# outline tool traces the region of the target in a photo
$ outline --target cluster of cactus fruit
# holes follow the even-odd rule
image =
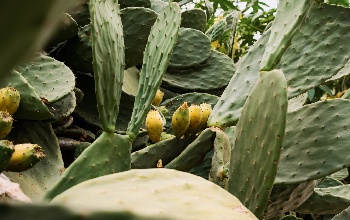
[[[347,169],[350,165],[349,147],[350,133],[348,128],[350,103],[347,92],[342,98],[305,104],[305,92],[312,88],[348,75],[350,69],[348,36],[350,20],[348,8],[322,4],[312,0],[279,1],[275,20],[245,56],[236,64],[228,56],[210,49],[210,43],[217,38],[223,23],[234,32],[237,16],[229,15],[214,27],[205,32],[206,23],[210,15],[211,2],[205,1],[209,10],[193,9],[182,12],[178,4],[157,0],[98,0],[82,1],[71,9],[65,8],[70,0],[38,0],[30,6],[34,9],[28,14],[28,4],[16,5],[10,2],[0,9],[0,15],[17,16],[20,9],[26,16],[16,18],[19,28],[10,29],[7,45],[0,41],[0,47],[8,50],[8,60],[0,63],[0,87],[14,87],[22,95],[17,112],[5,99],[0,100],[0,108],[11,112],[1,114],[1,134],[0,151],[0,172],[19,184],[24,192],[37,205],[0,203],[0,218],[5,220],[36,217],[39,212],[42,219],[78,219],[82,214],[89,219],[298,219],[295,213],[321,215],[334,220],[348,219],[350,215],[350,187],[344,180],[348,175]],[[45,24],[26,25],[42,17],[46,17]],[[45,38],[47,43],[43,52],[27,57],[43,45]],[[30,44],[18,44],[18,36],[25,36]],[[0,198],[8,199],[0,184]],[[10,133],[13,115],[16,120]],[[17,168],[9,168],[9,164],[18,164]],[[16,13],[4,11],[16,8]]]

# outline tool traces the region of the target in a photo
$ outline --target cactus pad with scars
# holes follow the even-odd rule
[[[217,220],[221,219],[232,220],[258,220],[248,209],[243,206],[239,200],[218,186],[197,176],[174,170],[160,168],[150,169],[134,170],[106,176],[87,181],[68,190],[55,198],[51,204],[63,204],[67,207],[74,207],[75,213],[85,213],[85,216],[97,211],[101,212],[106,211],[111,212],[126,212],[143,218],[154,219],[167,219],[171,220],[180,219],[184,220],[195,219],[206,219]],[[95,202],[101,201],[102,197],[104,202]]]
[[[15,88],[11,87],[7,87],[0,89],[0,111],[5,111],[12,115],[16,112],[19,106],[20,102],[20,95],[18,91]]]
[[[169,68],[187,68],[198,65],[209,57],[211,53],[211,47],[209,38],[205,34],[200,31],[194,29],[188,28],[180,28],[178,39],[173,50],[170,60],[169,64]],[[176,72],[176,70],[173,71]]]
[[[162,78],[170,59],[171,53],[177,39],[181,20],[181,9],[177,3],[171,3],[165,7],[159,15],[151,30],[144,54],[142,69],[140,77],[138,92],[135,98],[134,108],[132,113],[131,120],[128,125],[127,133],[133,141],[138,134],[139,130],[145,119],[146,115],[150,109],[151,103],[161,83]]]
[[[207,18],[205,11],[202,11],[204,10],[198,8],[194,8],[194,9],[187,10],[183,12],[182,11],[181,20],[181,27],[188,28],[196,29],[203,32],[206,26]]]
[[[23,64],[15,68],[26,80],[34,89],[37,94],[40,98],[44,98],[50,103],[56,102],[66,96],[74,89],[75,83],[75,77],[73,73],[65,64],[45,55],[41,54],[37,54],[34,59]]]
[[[219,52],[215,51],[211,51],[210,56],[203,62],[199,64],[195,67],[186,69],[168,69],[166,74],[164,74],[162,86],[170,90],[175,92],[179,91],[183,93],[183,92],[187,91],[192,92],[194,91],[199,92],[208,92],[212,90],[222,89],[228,85],[230,79],[234,74],[236,69],[232,59],[225,55]]]
[[[103,130],[109,132],[114,132],[119,109],[122,87],[124,72],[125,61],[124,48],[124,41],[123,30],[118,1],[108,0],[103,0],[99,1],[91,0],[89,5],[91,17],[91,39],[94,75],[95,86],[99,115]]]
[[[235,137],[235,145],[231,153],[229,172],[229,178],[228,191],[239,198],[258,218],[261,218],[268,202],[275,178],[279,161],[285,129],[287,106],[287,84],[283,73],[279,70],[275,70],[268,72],[260,72],[261,76],[255,85],[243,108],[242,114],[236,128]]]

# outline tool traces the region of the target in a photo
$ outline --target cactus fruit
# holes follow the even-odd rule
[[[185,133],[186,136],[193,134],[198,129],[201,124],[202,118],[202,111],[200,107],[201,106],[195,105],[191,105],[189,108],[190,123],[188,128]]]
[[[162,91],[158,90],[157,91],[154,98],[152,102],[152,105],[158,106],[161,102],[163,98],[164,94]]]
[[[6,171],[19,172],[25,171],[31,168],[45,156],[43,151],[41,147],[39,145],[35,144],[25,143],[27,144],[20,144],[14,145],[15,152],[13,153],[8,166],[7,165]]]
[[[10,161],[10,159],[14,151],[14,148],[13,143],[7,140],[1,140],[0,143],[0,173],[7,167]]]
[[[161,116],[159,112],[155,110],[151,110],[147,115],[146,120],[146,128],[149,134],[151,141],[155,143],[160,141],[161,139],[161,135],[163,128],[163,121]]]
[[[18,91],[15,88],[11,87],[8,87],[0,89],[0,111],[6,111],[11,115],[13,115],[17,110],[19,106],[20,100],[20,95]]]
[[[12,126],[13,122],[13,118],[12,117],[8,112],[4,111],[0,111],[0,139],[5,137],[10,133]]]
[[[201,109],[202,119],[200,124],[196,132],[198,133],[199,132],[205,129],[207,124],[208,119],[212,111],[212,109],[211,105],[206,103],[203,103],[199,105],[200,109]]]
[[[189,109],[187,103],[188,102],[184,102],[174,113],[172,117],[172,129],[173,127],[174,134],[177,138],[181,138],[184,135],[190,124],[190,116]]]

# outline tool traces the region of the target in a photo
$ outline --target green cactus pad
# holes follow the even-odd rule
[[[100,121],[104,131],[113,133],[115,129],[115,126],[119,110],[124,72],[125,61],[123,28],[120,14],[118,1],[110,0],[91,0],[89,4],[91,17],[91,39],[94,75],[95,88]]]
[[[285,73],[288,84],[288,97],[294,97],[314,87],[323,83],[341,70],[347,63],[349,59],[350,44],[348,44],[348,39],[344,33],[348,33],[348,26],[350,22],[350,17],[346,15],[350,13],[350,8],[345,8],[332,5],[314,3],[309,10],[303,22],[303,24],[294,36],[281,58],[279,63],[275,68],[280,69]],[[325,35],[329,36],[325,39]]]
[[[350,105],[350,101],[343,99],[333,99],[335,100],[323,101],[304,106],[296,111],[288,113],[287,118],[286,133],[277,174],[275,184],[287,184],[298,183],[310,180],[321,178],[331,174],[345,167],[350,166],[350,155],[346,153],[348,149],[346,144],[350,138],[350,131],[346,129],[348,125]]]
[[[325,188],[339,186],[345,185],[340,181],[330,177],[327,177],[325,178],[317,184],[315,188]]]
[[[202,9],[196,8],[188,10],[187,10],[181,13],[181,27],[188,28],[196,29],[203,32],[205,30],[207,19],[206,13]]]
[[[18,119],[37,120],[43,120],[52,118],[53,114],[49,110],[48,108],[43,102],[35,90],[21,74],[14,70],[1,77],[0,88],[10,86],[14,88],[19,91],[21,99],[20,100],[20,104],[18,109],[14,115],[14,118]]]
[[[166,165],[174,159],[190,144],[191,144],[195,137],[191,137],[184,139],[179,139],[174,137],[163,141],[158,142],[152,145],[150,145],[138,151],[132,153],[131,158],[131,168],[136,169],[155,168],[158,161],[162,160],[163,165]]]
[[[210,56],[202,63],[193,68],[185,69],[182,70],[178,69],[169,69],[163,78],[162,86],[176,92],[178,91],[182,92],[191,92],[195,91],[200,92],[205,92],[213,90],[221,89],[227,86],[231,77],[234,75],[236,69],[234,64],[232,60],[227,56],[219,52],[215,51],[211,51]]]
[[[209,180],[220,186],[225,189],[227,189],[228,183],[228,178],[227,174],[229,168],[224,166],[230,161],[230,157],[231,149],[229,137],[226,134],[226,133],[217,128],[215,129],[216,135],[213,146],[214,146],[214,152],[212,160],[212,166],[210,170],[209,176]]]
[[[327,214],[337,214],[350,206],[350,197],[349,199],[350,191],[350,185],[340,185],[342,186],[337,186],[325,188],[315,188],[313,194],[300,206],[296,209],[300,213],[309,213],[322,215]]]
[[[50,200],[64,191],[84,181],[97,177],[113,173],[125,171],[130,169],[131,140],[128,136],[124,136],[117,134],[104,132],[67,168],[64,172],[60,180],[55,183],[47,192],[44,197],[46,200]]]
[[[333,81],[341,78],[342,77],[346,76],[350,74],[350,60],[347,60],[349,61],[345,64],[343,68],[342,68],[334,75],[329,79],[325,82]]]
[[[186,68],[198,65],[209,57],[211,53],[211,47],[210,40],[205,34],[200,31],[194,29],[188,28],[180,28],[178,39],[173,50],[170,60],[169,64],[169,68]],[[172,70],[175,72],[176,74],[176,70]]]
[[[37,56],[32,60],[15,68],[27,81],[34,89],[38,96],[45,99],[50,103],[53,103],[61,99],[66,96],[74,89],[75,83],[75,77],[73,73],[65,64],[45,55],[41,54],[37,54]],[[23,96],[22,95],[21,90],[19,95]]]
[[[57,53],[55,53],[55,58],[61,61],[64,61],[66,65],[73,69],[73,70],[88,73],[93,73],[92,57],[91,40],[91,28],[90,24],[84,26],[79,29],[78,35],[69,40],[61,47]]]
[[[45,151],[45,157],[40,160],[34,167],[29,170],[20,173],[14,172],[5,172],[4,174],[13,181],[20,184],[22,191],[35,202],[39,202],[42,198],[45,192],[57,181],[58,181],[64,169],[64,165],[62,159],[61,152],[58,145],[56,136],[55,135],[50,124],[49,123],[29,122],[19,121],[14,124],[14,127],[8,137],[9,140],[14,141],[15,144],[26,143],[38,144]]]
[[[8,165],[10,161],[10,159],[14,151],[14,147],[12,142],[5,140],[0,140],[0,173],[2,173]]]
[[[259,80],[255,85],[243,108],[242,113],[235,132],[235,145],[231,152],[228,191],[237,196],[243,204],[255,214],[258,218],[262,217],[270,195],[276,174],[278,164],[284,135],[287,109],[287,84],[283,73],[279,70],[274,70],[269,72],[261,72]]]
[[[151,169],[134,170],[106,176],[87,181],[76,186],[68,190],[55,198],[51,204],[63,204],[67,207],[74,207],[74,212],[89,215],[94,212],[127,212],[143,218],[153,219],[186,220],[192,219],[231,220],[253,220],[258,219],[238,201],[239,200],[218,186],[197,176],[174,170],[157,168]]]
[[[50,123],[59,121],[69,116],[74,110],[76,106],[76,100],[75,93],[72,91],[69,95],[57,102],[53,103],[53,104],[48,106],[49,109],[54,116],[50,119]]]
[[[126,68],[128,68],[142,63],[143,55],[147,42],[150,31],[155,22],[157,18],[157,13],[147,8],[140,8],[134,7],[132,8],[126,8],[121,11],[121,17],[123,25],[123,29],[125,42],[125,58]]]
[[[166,7],[168,4],[168,3],[161,0],[151,0],[151,9],[157,13],[161,12],[165,6]]]
[[[0,63],[0,77],[11,71],[12,68],[20,62],[32,55],[33,52],[40,50],[54,29],[58,21],[57,17],[66,9],[70,7],[74,1],[68,0],[53,0],[49,1],[45,0],[35,0],[28,2],[10,1],[2,2],[0,6],[0,25],[2,30],[6,30],[6,34],[3,34],[1,39],[0,46],[1,50],[0,55],[1,58]]]
[[[275,19],[271,27],[271,34],[268,42],[263,56],[260,65],[260,69],[264,71],[270,71],[275,67],[284,51],[288,46],[295,33],[297,32],[300,25],[303,21],[308,10],[312,2],[308,0],[297,0],[291,1],[285,0],[281,0],[278,5]]]
[[[75,20],[80,27],[84,26],[90,23],[90,19],[89,4],[89,0],[81,0],[76,2],[75,6],[69,9],[68,9],[67,13]]]
[[[336,172],[331,174],[330,177],[341,181],[346,179],[349,175],[348,169],[346,168],[344,168]]]
[[[292,112],[297,110],[303,106],[306,102],[308,97],[307,93],[304,93],[298,96],[288,100],[288,112]]]
[[[205,93],[198,93],[194,92],[192,93],[188,93],[180,95],[170,99],[165,100],[161,105],[166,107],[167,111],[168,109],[168,114],[165,115],[166,122],[167,122],[165,126],[166,128],[170,128],[171,126],[171,122],[172,116],[178,107],[182,105],[185,102],[187,102],[189,106],[193,104],[194,105],[199,105],[203,103],[205,103],[209,104],[213,106],[215,105],[219,97]]]
[[[331,219],[332,220],[346,220],[350,219],[350,207],[349,207],[343,211]]]
[[[212,159],[214,152],[214,150],[211,150],[210,152],[205,155],[203,162],[199,165],[195,167],[188,171],[190,173],[201,177],[205,179],[207,179],[209,178],[209,174],[210,170],[212,167]]]
[[[205,33],[209,38],[211,42],[213,42],[217,40],[225,31],[226,29],[227,23],[225,19],[221,19],[223,20],[220,20],[216,23],[211,26]]]
[[[208,128],[208,129],[204,130],[198,137],[181,152],[181,154],[164,167],[166,168],[173,169],[175,169],[181,171],[188,171],[197,166],[200,165],[204,158],[207,153],[213,149],[213,143],[215,136],[215,132]]]
[[[180,28],[181,12],[180,8],[177,3],[170,3],[158,16],[157,20],[153,26],[150,33],[144,54],[143,64],[142,68],[137,96],[135,98],[135,102],[131,120],[128,126],[127,134],[134,140],[138,134],[141,126],[142,125],[149,110],[154,97],[161,83],[161,80],[169,62],[172,50],[177,39],[179,28]]]
[[[124,71],[124,75],[123,82],[122,91],[129,95],[136,96],[139,82],[139,74],[140,72],[135,66]]]
[[[310,181],[297,184],[279,185],[273,187],[270,197],[270,200],[265,210],[264,219],[271,219],[280,216],[289,211],[295,210],[299,206],[307,200],[313,192],[317,182],[315,181]]]
[[[59,22],[57,25],[56,29],[46,45],[46,47],[50,46],[54,46],[71,38],[78,34],[78,25],[76,21],[68,14],[67,13],[63,13],[60,17]]]
[[[139,7],[150,8],[151,6],[151,1],[149,0],[131,0],[133,1],[127,0],[119,0],[119,3],[121,8],[134,7]]]
[[[249,52],[238,62],[236,72],[231,79],[229,84],[226,88],[224,92],[221,96],[218,102],[214,107],[211,115],[208,120],[208,126],[217,126],[223,128],[225,128],[236,124],[239,118],[244,104],[253,86],[259,78],[259,63],[263,54],[265,49],[265,45],[269,38],[270,31],[264,33],[260,39],[251,47]]]

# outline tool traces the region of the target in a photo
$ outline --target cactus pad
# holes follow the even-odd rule
[[[177,91],[184,92],[186,91],[191,92],[195,91],[200,92],[205,92],[218,89],[221,89],[227,86],[231,77],[234,75],[236,69],[234,64],[232,60],[227,56],[219,52],[215,51],[211,51],[209,58],[200,64],[193,68],[186,69],[182,70],[178,69],[168,69],[167,73],[164,74],[162,86],[176,92]]]
[[[269,72],[261,72],[261,76],[252,91],[245,104],[235,132],[235,146],[231,152],[228,191],[237,196],[258,218],[262,217],[265,208],[268,202],[277,171],[285,128],[287,108],[287,86],[285,78],[283,74],[280,70],[274,70]]]
[[[181,20],[181,27],[188,28],[196,29],[203,32],[206,26],[207,18],[205,11],[202,11],[204,10],[198,8],[194,8],[194,9],[187,10],[183,12],[182,11]]]
[[[96,211],[121,212],[127,212],[143,218],[156,219],[167,219],[171,220],[180,219],[184,220],[193,219],[206,219],[217,220],[221,219],[234,220],[253,220],[257,219],[254,215],[241,204],[238,199],[216,185],[199,177],[190,174],[168,169],[157,168],[153,169],[133,170],[117,174],[110,175],[90,180],[78,185],[56,197],[51,204],[63,204],[68,207],[74,207],[75,212],[83,212],[88,215]],[[99,189],[105,189],[102,193]],[[103,199],[103,203],[94,201],[100,201]],[[197,202],[198,198],[201,202]]]
[[[197,65],[204,61],[209,57],[211,53],[211,49],[210,40],[205,34],[200,31],[194,29],[188,28],[180,28],[178,39],[173,50],[170,60],[169,64],[169,68],[186,68]],[[176,70],[173,71],[176,72]]]

